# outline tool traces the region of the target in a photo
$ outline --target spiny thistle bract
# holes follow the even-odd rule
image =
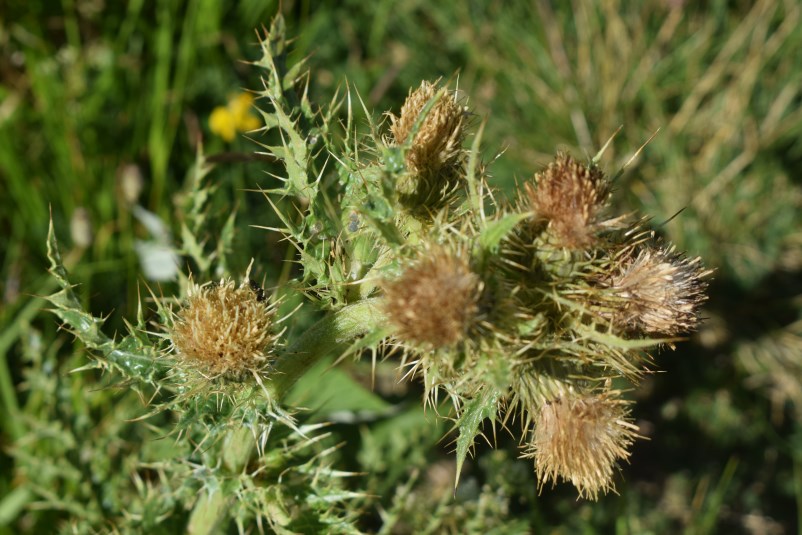
[[[454,422],[458,473],[484,423],[506,426],[519,419],[521,455],[534,458],[539,485],[566,479],[590,500],[614,488],[615,463],[626,460],[637,433],[621,390],[611,387],[615,378],[635,383],[649,370],[649,350],[697,327],[707,274],[698,258],[684,258],[624,216],[609,217],[610,183],[595,158],[584,164],[563,153],[522,187],[512,203],[496,202],[479,153],[479,138],[466,150],[468,112],[453,92],[427,81],[409,95],[398,117],[388,113],[390,126],[370,123],[370,135],[360,135],[349,105],[345,139],[336,139],[329,124],[339,118],[339,100],[320,110],[309,101],[300,66],[288,66],[283,21],[277,16],[262,43],[263,57],[254,64],[265,70],[264,88],[256,94],[263,121],[263,150],[286,168],[279,187],[264,191],[283,226],[277,229],[295,246],[302,273],[284,289],[312,297],[322,315],[316,323],[280,344],[274,303],[247,280],[239,286],[227,277],[218,284],[190,285],[189,294],[176,299],[186,305],[174,314],[157,299],[158,322],[168,334],[154,339],[140,316],[130,335],[118,343],[99,332],[101,321],[83,312],[73,293],[52,238],[50,259],[63,291],[50,297],[57,313],[98,356],[99,365],[153,391],[159,408],[178,413],[179,440],[188,439],[198,468],[186,471],[188,460],[172,459],[167,464],[186,475],[190,489],[207,488],[205,499],[181,498],[195,532],[207,533],[235,521],[240,527],[254,520],[293,530],[296,513],[333,532],[357,532],[342,503],[357,494],[341,491],[341,474],[322,459],[334,449],[309,452],[292,489],[283,489],[281,475],[293,444],[314,445],[300,412],[291,416],[281,408],[292,385],[321,359],[400,348],[407,375],[424,379],[426,399]],[[204,259],[200,240],[189,235],[194,260],[212,273],[212,262],[230,243]],[[205,168],[200,161],[194,187],[200,188]],[[249,502],[232,510],[229,506],[236,495]],[[451,408],[439,406],[440,391],[451,401]],[[207,199],[210,188],[196,194]],[[267,472],[280,475],[265,482]]]

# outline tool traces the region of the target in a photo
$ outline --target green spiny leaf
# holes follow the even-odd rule
[[[463,464],[468,452],[473,444],[476,436],[480,433],[480,427],[483,421],[489,418],[494,422],[496,417],[498,402],[502,394],[497,390],[485,390],[482,394],[475,398],[465,405],[458,419],[459,436],[456,442],[457,446],[456,450],[457,460],[455,487],[457,486]]]
[[[88,347],[103,354],[101,366],[109,366],[120,372],[124,377],[139,380],[152,384],[161,372],[161,366],[156,358],[156,349],[151,345],[146,345],[136,337],[131,335],[125,337],[118,343],[106,335],[100,329],[105,320],[95,317],[83,310],[67,278],[67,273],[62,263],[51,219],[48,236],[48,257],[51,263],[50,270],[63,289],[45,298],[55,307],[52,311],[71,328],[72,333]]]
[[[479,237],[479,245],[482,250],[492,254],[497,251],[500,243],[508,233],[522,221],[530,217],[530,213],[513,213],[505,216],[498,220],[492,222],[483,230]]]

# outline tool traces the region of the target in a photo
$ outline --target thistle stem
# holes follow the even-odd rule
[[[312,326],[296,340],[276,362],[270,378],[264,381],[264,388],[271,401],[279,402],[302,375],[321,359],[336,351],[345,350],[357,338],[379,328],[386,318],[378,306],[377,299],[373,298],[350,305],[327,315]],[[188,530],[191,535],[208,535],[219,531],[231,497],[219,491],[199,497],[191,515]],[[255,449],[255,441],[250,430],[240,427],[228,431],[226,437],[226,453],[223,460],[225,468],[235,476],[245,468]]]
[[[337,351],[345,350],[355,339],[376,329],[386,320],[378,305],[377,298],[363,300],[327,315],[312,326],[292,343],[274,365],[274,371],[270,379],[264,383],[271,400],[279,401],[283,398],[298,379],[319,360]]]

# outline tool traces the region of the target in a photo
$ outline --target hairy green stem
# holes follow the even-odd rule
[[[271,400],[281,400],[298,379],[319,360],[337,351],[346,350],[355,339],[379,328],[385,322],[385,317],[378,305],[378,299],[372,298],[349,305],[323,318],[298,337],[287,349],[284,355],[278,359],[274,366],[274,372],[270,379],[264,383]]]

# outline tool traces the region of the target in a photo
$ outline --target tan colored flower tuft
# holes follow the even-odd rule
[[[224,280],[217,284],[192,287],[185,307],[179,311],[170,334],[178,358],[185,364],[213,378],[223,376],[240,379],[249,374],[263,370],[271,361],[271,351],[278,337],[273,334],[275,307],[268,302],[262,289],[249,281],[238,287],[230,280]]]
[[[694,330],[699,324],[698,308],[706,299],[705,290],[707,285],[703,278],[711,272],[703,269],[700,258],[689,259],[671,249],[642,248],[638,254],[627,256],[606,283],[613,290],[615,297],[615,308],[609,313],[613,323],[626,329],[655,334],[676,335]]]
[[[595,242],[596,233],[606,225],[597,219],[607,202],[610,191],[608,182],[601,171],[595,167],[589,167],[560,152],[544,171],[535,175],[536,187],[529,183],[525,185],[527,195],[536,219],[548,221],[550,230],[563,246],[575,250],[588,248]]]
[[[457,101],[456,94],[443,92],[437,85],[424,81],[417,90],[412,91],[402,107],[400,117],[390,114],[392,139],[395,145],[403,145],[410,142],[409,138],[417,125],[418,129],[405,154],[406,167],[411,175],[398,183],[399,192],[414,204],[427,206],[439,204],[446,200],[461,176],[465,155],[462,145],[465,136],[466,116],[465,108]],[[436,99],[419,126],[417,124],[428,103]]]
[[[406,156],[407,163],[413,171],[418,172],[440,168],[458,163],[464,153],[461,146],[465,136],[465,110],[458,102],[455,96],[445,93],[438,95],[440,89],[434,84],[424,81],[418,89],[411,93],[402,107],[400,117],[391,116],[391,132],[397,146],[406,143],[427,103],[437,96],[437,100],[428,112],[411,143],[411,147]]]
[[[581,497],[597,500],[599,492],[606,493],[614,488],[612,477],[618,460],[625,460],[631,455],[627,448],[639,437],[637,433],[638,428],[627,420],[628,414],[626,402],[615,398],[608,393],[583,397],[564,396],[542,406],[536,419],[533,440],[527,455],[534,457],[537,477],[541,487],[548,482],[556,483],[559,478],[569,481],[577,488]]]
[[[482,287],[479,277],[471,271],[466,255],[458,255],[439,248],[432,248],[413,265],[406,269],[400,279],[384,284],[385,302],[385,311],[400,340],[420,346],[438,348],[452,345],[464,339],[478,313],[478,303]]]

